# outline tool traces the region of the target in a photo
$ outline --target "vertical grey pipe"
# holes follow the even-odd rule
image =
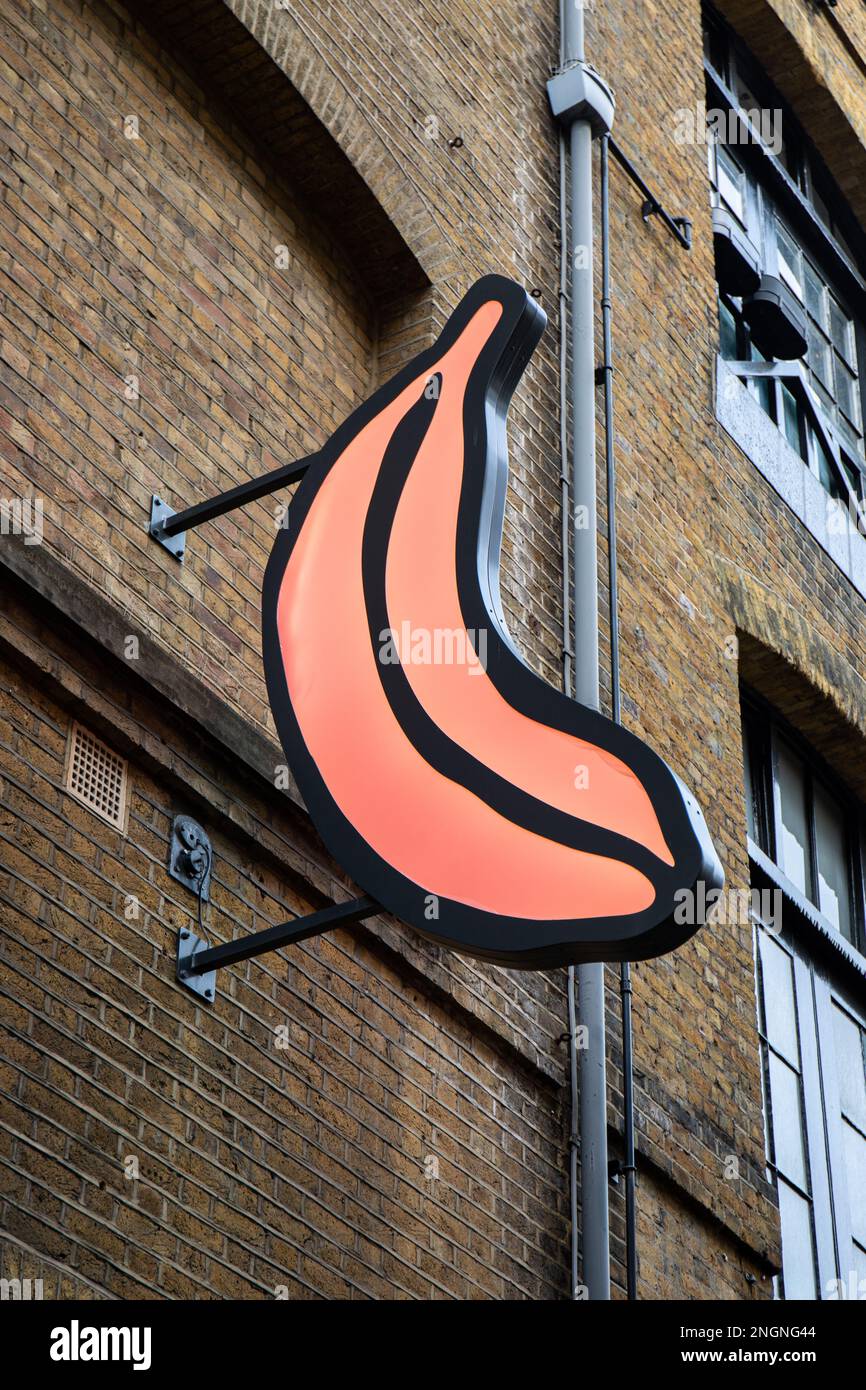
[[[571,498],[568,468],[568,409],[569,393],[568,370],[568,262],[569,248],[567,202],[567,143],[565,134],[560,130],[558,141],[559,159],[560,256],[559,308],[560,312],[560,463],[562,580],[563,602],[562,638],[563,688],[566,695],[572,697],[572,644],[570,586],[570,556]],[[577,1298],[579,1283],[578,1204],[578,1164],[579,1142],[578,1115],[578,1066],[576,1044],[576,971],[571,967],[567,971],[568,1057],[570,1095],[568,1152],[569,1161],[570,1253],[571,1273],[570,1286],[572,1300]],[[565,0],[560,0],[560,65],[563,59],[563,35],[562,6]]]
[[[602,299],[606,477],[611,663],[612,715],[617,724],[621,722],[621,702],[616,495],[616,462],[614,430],[611,272],[610,239],[609,134],[601,137],[600,160],[600,184],[602,247]],[[626,961],[620,966],[620,983],[622,1034],[624,1135],[624,1163],[626,1222],[626,1276],[627,1296],[630,1301],[637,1299],[636,1183],[633,1065],[632,984],[630,964]]]
[[[563,688],[566,695],[572,697],[572,640],[570,594],[570,551],[571,503],[568,450],[568,413],[569,391],[568,369],[569,295],[569,245],[567,179],[568,160],[566,134],[560,130],[558,141],[559,165],[560,257],[560,283],[559,287],[560,333],[559,337],[561,533],[563,610]],[[570,1237],[570,1297],[577,1300],[579,1285],[578,1195],[578,1157],[579,1153],[576,970],[570,966],[567,972],[568,1065],[569,1071],[569,1134],[568,1138]],[[564,5],[568,0],[560,0],[559,51],[560,68],[564,64],[565,42]]]
[[[573,515],[574,694],[579,701],[593,708],[599,708],[598,610],[593,243],[592,128],[588,119],[576,119],[569,128],[570,162],[572,409],[573,430],[571,499]],[[590,1300],[609,1300],[610,1286],[604,965],[596,964],[577,968],[579,1022],[586,1035],[579,1057],[579,1114],[583,1256],[583,1281]],[[563,63],[585,62],[584,15],[581,0],[563,0]]]
[[[567,144],[565,135],[560,131],[558,140],[559,160],[560,247],[559,319],[560,425],[561,546],[562,562],[562,656],[564,693],[572,697],[572,644],[570,590],[570,527],[571,505],[568,466],[568,259],[567,186]]]

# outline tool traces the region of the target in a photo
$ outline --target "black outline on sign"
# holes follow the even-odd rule
[[[603,960],[644,959],[670,952],[694,934],[700,923],[676,923],[673,918],[677,893],[720,888],[724,878],[697,802],[663,760],[634,734],[549,686],[524,663],[507,633],[499,593],[500,551],[508,474],[505,414],[512,395],[547,321],[541,309],[518,284],[490,275],[473,286],[452,315],[435,345],[412,361],[350,416],[313,460],[291,503],[288,528],[278,535],[265,574],[263,589],[263,656],[270,703],[286,755],[312,819],[328,849],[365,892],[425,936],[466,954],[516,968],[533,969]],[[494,299],[503,312],[469,376],[464,403],[464,462],[456,552],[458,591],[466,629],[487,632],[486,671],[501,695],[525,716],[602,747],[628,765],[646,788],[675,862],[672,868],[636,842],[547,805],[492,772],[437,727],[418,703],[401,666],[377,663],[386,696],[406,735],[433,768],[474,793],[509,819],[546,838],[629,863],[649,877],[656,890],[655,902],[642,912],[624,916],[546,921],[501,916],[440,897],[436,922],[425,917],[429,890],[411,881],[382,859],[352,826],[330,794],[301,735],[287,688],[276,623],[278,597],[286,567],[311,505],[327,473],[355,436],[415,379],[434,368],[480,308]],[[436,407],[425,393],[401,420],[385,453],[365,525],[363,575],[372,644],[379,651],[379,634],[388,627],[384,584],[385,562],[394,514],[404,483]]]

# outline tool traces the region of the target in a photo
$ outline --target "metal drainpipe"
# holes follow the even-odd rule
[[[618,595],[618,558],[616,500],[616,463],[614,425],[611,272],[610,239],[609,134],[601,137],[600,177],[602,251],[602,293],[606,479],[610,626],[612,716],[617,723],[621,723],[621,697]],[[626,961],[620,966],[620,984],[622,1031],[624,1133],[624,1162],[626,1225],[626,1274],[627,1296],[630,1301],[637,1298],[636,1191],[633,1037],[632,1014],[632,981],[630,964]]]
[[[559,321],[561,539],[563,607],[562,634],[563,689],[566,695],[572,697],[572,667],[573,659],[570,596],[570,535],[571,497],[568,467],[568,295],[567,142],[565,133],[561,128],[558,141],[559,168],[560,252]],[[568,1152],[569,1160],[569,1196],[571,1239],[570,1260],[571,1268],[570,1287],[572,1300],[576,1298],[579,1282],[578,1207],[578,1163],[579,1141],[578,1118],[578,1070],[576,1044],[576,970],[569,966],[567,974],[567,1002],[570,1098]],[[563,6],[568,0],[560,0],[560,67],[564,61],[564,29]]]
[[[589,707],[599,709],[597,512],[596,487],[592,144],[594,133],[610,128],[614,108],[608,89],[585,64],[584,15],[580,0],[564,0],[560,8],[562,66],[547,88],[554,114],[568,130],[570,157],[571,339],[571,394],[573,427],[571,497],[572,512],[574,641],[573,662],[575,698]],[[604,966],[599,964],[577,967],[578,1015],[574,1013],[574,969],[568,971],[572,1098],[575,1090],[575,1071],[579,1074],[578,1102],[583,1250],[583,1284],[591,1301],[610,1299],[610,1282]],[[572,1121],[570,1148],[572,1223],[572,1272],[575,1276],[575,1236],[577,1141]],[[586,1044],[575,1058],[577,1021],[586,1031]],[[573,1276],[572,1297],[578,1297],[577,1280]]]

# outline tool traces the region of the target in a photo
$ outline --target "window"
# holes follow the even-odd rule
[[[851,246],[863,247],[863,236],[840,194],[784,103],[724,23],[709,9],[705,17],[705,62],[709,124],[709,166],[712,204],[732,215],[757,252],[762,273],[783,283],[804,318],[807,350],[800,362],[775,364],[765,358],[754,343],[743,298],[719,290],[720,350],[723,358],[741,364],[758,364],[738,374],[790,444],[831,495],[856,508],[866,496],[866,439],[864,433],[863,332],[866,292]]]
[[[746,701],[743,710],[748,829],[751,841],[777,866],[786,881],[819,913],[826,927],[862,951],[866,940],[861,846],[863,809],[833,779],[795,735],[761,705]]]
[[[783,1266],[776,1293],[785,1299],[866,1298],[866,962],[856,969],[829,960],[821,944],[833,939],[863,945],[860,807],[842,792],[814,755],[764,706],[746,697],[743,712],[746,810],[754,886],[782,885],[786,897],[781,921],[755,918],[755,954],[759,1031],[766,1124],[767,1166],[779,1198]]]
[[[760,1040],[762,1053],[768,1166],[779,1196],[783,1270],[777,1284],[777,1295],[786,1299],[851,1298],[866,1299],[866,1013],[810,960],[807,951],[774,934],[759,920],[755,926]]]
[[[787,1299],[816,1299],[818,1294],[814,1202],[806,1123],[806,1106],[793,957],[762,927],[757,928],[757,953],[759,1028],[762,1047],[764,1095],[767,1123],[768,1165],[775,1178],[779,1202],[783,1247],[783,1292]]]
[[[733,213],[744,228],[746,223],[746,176],[743,168],[726,147],[710,144],[710,172],[721,203]]]

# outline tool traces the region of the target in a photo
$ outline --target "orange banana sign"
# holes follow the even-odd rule
[[[572,701],[538,677],[522,660],[506,630],[499,597],[498,573],[507,476],[506,415],[509,400],[544,327],[544,313],[516,283],[491,275],[475,284],[452,315],[434,347],[415,358],[341,426],[307,469],[269,559],[263,592],[263,647],[270,702],[286,755],[314,823],[330,852],[368,895],[421,933],[463,953],[520,968],[651,957],[672,950],[695,932],[696,925],[674,919],[681,894],[721,887],[722,872],[700,810],[677,776],[645,743],[599,713]]]

